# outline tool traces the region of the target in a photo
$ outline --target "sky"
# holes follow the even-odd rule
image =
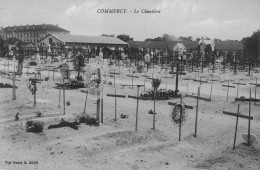
[[[8,26],[34,24],[51,24],[58,25],[62,28],[69,30],[71,34],[84,35],[91,35],[98,36],[102,34],[112,34],[117,35],[122,34],[126,34],[138,41],[142,41],[148,38],[153,38],[161,36],[164,34],[174,35],[176,37],[182,36],[202,37],[216,38],[224,40],[230,39],[233,40],[240,40],[244,37],[251,36],[255,30],[260,29],[260,0],[0,0],[0,26],[6,27]],[[126,9],[127,13],[97,13],[98,9]],[[160,13],[141,13],[142,9],[160,11]],[[135,9],[141,11],[138,13],[133,13]]]

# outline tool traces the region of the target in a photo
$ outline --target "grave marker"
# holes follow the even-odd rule
[[[146,71],[144,76],[143,74],[142,77],[144,77],[144,92],[145,90],[145,85],[146,79],[150,77],[151,76],[147,76],[146,73],[147,73]]]
[[[15,81],[21,81],[18,79],[16,79],[15,72],[15,68],[14,66],[13,78],[6,78],[12,80],[13,82],[12,95],[12,99],[13,101],[16,100],[16,88]]]
[[[245,101],[249,102],[249,116],[247,117],[244,116],[243,118],[247,118],[248,120],[248,138],[247,143],[248,141],[248,146],[250,146],[250,138],[251,134],[250,136],[251,121],[253,118],[251,116],[251,101],[260,101],[260,99],[252,99],[251,96],[251,90],[250,88],[249,94],[249,98],[241,98],[243,99],[239,98],[236,98],[235,101]]]
[[[235,132],[234,137],[233,150],[235,150],[236,138],[237,134],[238,120],[239,117],[242,118],[251,120],[250,119],[252,120],[254,118],[250,116],[242,115],[240,114],[239,109],[240,105],[238,105],[238,108],[237,113],[235,113],[223,111],[223,115],[224,114],[232,116],[236,116],[237,119],[236,120]]]
[[[141,86],[145,86],[143,85],[137,85],[137,96],[134,96],[128,95],[128,98],[132,98],[137,100],[136,113],[136,122],[135,131],[139,130],[138,129],[138,115],[139,101],[140,97],[139,96],[139,89]]]
[[[116,87],[115,90],[115,94],[107,94],[108,97],[114,97],[115,99],[115,122],[117,119],[117,100],[118,96],[120,98],[126,98],[126,96],[124,95],[118,95],[116,92]]]
[[[125,75],[128,77],[132,77],[132,90],[133,88],[133,78],[139,78],[139,76],[134,76],[132,72],[132,75]]]
[[[41,82],[38,82],[43,80],[39,79],[36,79],[36,72],[35,74],[35,78],[33,79],[29,79],[30,82],[31,80],[33,87],[34,85],[33,93],[34,97],[34,101],[33,105],[35,108],[36,104],[36,94],[37,88],[36,84]]]
[[[249,83],[250,85],[254,85],[255,87],[255,98],[256,100],[256,95],[257,87],[260,86],[260,84],[257,83],[257,77],[256,79],[256,83]],[[254,106],[256,103],[256,101],[254,101]]]
[[[178,63],[176,72],[169,72],[169,74],[176,74],[176,79],[175,92],[175,96],[179,95],[178,94],[178,75],[187,75],[185,74],[187,73],[183,72],[178,71],[181,69],[179,68],[180,66]]]
[[[244,83],[240,83],[240,79],[238,83],[231,83],[233,84],[237,84],[237,97],[238,99],[239,90],[239,86],[242,85],[247,85]]]
[[[226,101],[228,101],[229,88],[235,88],[235,86],[230,86],[229,83],[229,79],[228,81],[228,85],[222,85],[222,87],[228,87],[227,93],[227,97]]]
[[[114,89],[115,87],[115,77],[116,75],[120,75],[120,74],[115,72],[115,68],[114,70],[113,68],[114,72],[110,72],[110,74],[112,74],[114,78]]]
[[[181,141],[181,129],[183,116],[182,112],[182,108],[184,107],[184,109],[193,109],[193,106],[185,105],[183,105],[183,107],[180,108],[179,124],[179,141]],[[168,102],[168,105],[171,105],[176,107],[178,104],[179,103]],[[182,95],[180,98],[180,104],[182,104]]]
[[[198,87],[198,89],[197,96],[190,95],[186,94],[185,97],[188,97],[197,99],[196,110],[195,126],[195,132],[194,137],[198,136],[197,135],[197,131],[198,117],[199,102],[199,100],[203,100],[206,101],[211,102],[211,99],[206,98],[202,97],[200,97],[200,87]]]
[[[84,107],[83,114],[85,114],[86,106],[88,93],[88,89],[87,91],[83,90],[80,91],[87,94],[86,95]],[[102,119],[101,118],[101,120],[102,120]]]
[[[206,79],[209,81],[211,81],[211,87],[210,94],[210,98],[211,100],[213,89],[213,81],[219,81],[214,79],[213,78],[213,74],[211,79]]]

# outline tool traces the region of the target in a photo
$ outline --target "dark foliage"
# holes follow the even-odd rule
[[[55,128],[68,127],[69,127],[73,129],[78,130],[78,127],[79,123],[77,122],[69,122],[65,121],[62,119],[60,123],[56,125],[51,125],[47,128],[50,129]]]
[[[156,100],[160,99],[167,100],[170,98],[172,98],[176,97],[175,95],[175,91],[171,90],[159,89],[161,90],[157,90],[155,93],[155,98]],[[152,100],[154,96],[154,92],[153,90],[149,90],[149,91],[144,92],[146,93],[141,93],[140,97],[147,98],[151,98]]]
[[[7,83],[3,84],[5,83],[0,83],[0,88],[13,88],[13,85],[12,85],[8,83]],[[15,88],[18,88],[16,85]]]
[[[75,80],[73,81],[69,84],[69,88],[73,89],[84,88],[85,88],[84,82],[80,82],[80,81]]]
[[[91,117],[88,115],[83,115],[78,118],[79,123],[86,123],[88,125],[93,126],[91,125],[95,126],[98,126],[99,124],[99,123],[95,118]]]
[[[156,89],[160,86],[161,82],[161,80],[159,79],[152,79],[152,87]]]
[[[41,133],[43,130],[44,124],[43,122],[33,121],[27,121],[26,124],[26,132]]]
[[[30,66],[35,65],[36,65],[38,64],[34,61],[30,61],[29,64]]]

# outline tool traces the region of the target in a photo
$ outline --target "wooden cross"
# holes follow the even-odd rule
[[[211,99],[213,88],[213,83],[214,81],[218,81],[220,80],[213,79],[213,74],[211,79],[206,79],[209,81],[211,81],[211,85],[210,98]]]
[[[192,61],[196,63],[201,63],[201,73],[203,73],[203,60],[200,60],[196,61]]]
[[[194,80],[192,81],[196,80],[192,78],[184,78],[181,80],[187,80],[187,87],[186,94],[188,94],[189,81],[190,80]]]
[[[29,70],[28,69],[31,67],[28,66],[23,67],[26,68],[27,68],[27,72],[26,71],[27,76],[29,74]]]
[[[128,98],[132,98],[137,100],[136,113],[136,120],[135,131],[139,130],[138,129],[138,115],[139,101],[141,98],[139,96],[139,89],[141,86],[145,86],[143,85],[137,85],[137,96],[134,96],[128,95]]]
[[[33,105],[35,108],[36,104],[36,94],[37,88],[36,84],[41,82],[38,82],[43,80],[39,79],[36,79],[36,75],[35,73],[35,78],[33,79],[29,79],[30,82],[31,80],[33,87],[34,85],[34,89],[33,93],[34,97],[34,101]]]
[[[249,83],[250,85],[254,85],[255,87],[255,100],[256,98],[256,94],[258,93],[256,93],[258,85],[259,87],[260,85],[260,84],[257,84],[257,77],[256,79],[256,83]],[[255,106],[256,102],[256,100],[254,103]]]
[[[144,76],[143,74],[142,77],[144,77],[144,92],[145,90],[145,85],[146,79],[150,77],[151,76],[147,76],[146,73],[147,73],[146,71]]]
[[[223,115],[224,114],[232,116],[236,116],[237,117],[236,121],[235,132],[234,137],[233,150],[235,150],[236,140],[237,132],[238,122],[238,118],[242,118],[250,120],[253,120],[253,117],[244,115],[241,115],[239,111],[240,105],[239,103],[237,113],[227,112],[228,111],[223,111]],[[249,128],[248,138],[249,136],[248,141],[249,141],[250,135],[250,130]],[[249,144],[248,142],[248,147],[249,145]]]
[[[239,86],[242,85],[247,85],[244,83],[240,83],[240,79],[238,83],[231,83],[233,84],[237,84],[237,97],[238,99],[239,90]]]
[[[126,98],[126,96],[124,95],[118,95],[116,92],[116,87],[115,90],[115,94],[107,94],[108,97],[114,97],[115,99],[115,122],[117,119],[117,100],[118,96],[120,98]]]
[[[41,78],[41,71],[42,71],[44,70],[40,68],[36,68],[35,71],[38,71],[39,76],[40,74],[40,80]]]
[[[53,68],[53,69],[48,70],[53,72],[53,82],[54,80],[54,75],[55,77],[54,72],[58,72],[58,70]]]
[[[250,144],[250,135],[251,121],[250,122],[251,118],[253,119],[251,116],[251,101],[255,101],[260,102],[260,99],[252,99],[251,96],[251,90],[250,88],[249,94],[249,98],[235,98],[235,101],[244,101],[249,102],[249,114],[248,121],[249,119],[248,126],[248,147]]]
[[[181,65],[177,64],[177,68],[176,72],[169,72],[169,74],[176,74],[176,81],[175,92],[175,96],[179,95],[178,94],[178,75],[187,75],[185,74],[187,73],[183,72],[178,71],[181,69],[179,68],[180,66]]]
[[[234,69],[234,74],[237,74],[237,64],[239,64],[239,62],[237,62],[236,58],[234,63],[233,61]]]
[[[12,99],[13,101],[16,100],[16,88],[15,81],[21,81],[18,79],[16,79],[15,72],[15,66],[14,68],[14,72],[9,72],[12,73],[13,73],[13,78],[6,78],[12,80],[13,82],[12,96]]]
[[[248,61],[250,62],[245,62],[244,64],[248,65],[248,75],[252,74],[251,73],[251,69],[252,63],[251,65],[251,60]]]
[[[229,88],[235,88],[235,86],[230,86],[229,83],[229,79],[228,81],[228,85],[222,85],[222,87],[228,87],[227,93],[227,97],[226,101],[228,101]]]
[[[196,70],[191,71],[195,73],[194,75],[195,75],[194,79],[196,79],[196,71],[198,74],[198,78],[199,76],[199,70],[196,69]]]
[[[110,72],[110,74],[112,74],[114,78],[114,89],[115,87],[115,79],[116,75],[120,75],[120,73],[116,73],[114,68],[114,72]]]
[[[125,75],[128,77],[132,77],[132,90],[133,88],[133,78],[139,78],[139,76],[134,76],[132,72],[132,75]]]
[[[198,80],[194,79],[195,82],[199,82],[200,84],[199,86],[201,90],[201,82],[202,83],[209,83],[206,81],[201,80],[201,78],[203,78],[201,75],[200,80]]]
[[[5,69],[7,65],[6,62],[4,65],[3,63],[4,69],[4,76],[5,78],[6,70]]]
[[[166,91],[167,89],[167,79],[170,78],[171,79],[173,77],[167,77],[166,75],[167,67],[165,70],[165,76],[160,78],[165,78],[166,80]]]
[[[52,69],[49,69],[53,66],[48,66],[50,65],[44,67],[47,67],[48,73],[48,77],[51,77],[49,75],[49,71]]]
[[[179,122],[180,120],[179,125],[179,141],[181,141],[181,125],[182,127],[181,122],[183,116],[182,115],[182,109],[180,109],[180,113]],[[184,108],[189,109],[193,109],[193,106],[188,105],[184,105]],[[178,103],[170,102],[168,102],[168,105],[176,106]],[[182,103],[182,94],[180,98],[181,102],[179,103]]]
[[[196,111],[195,126],[195,132],[194,137],[198,136],[197,135],[197,126],[198,122],[197,124],[198,120],[198,115],[199,101],[200,100],[211,102],[211,99],[208,98],[200,97],[200,87],[198,87],[198,89],[197,96],[190,95],[186,94],[185,97],[188,97],[197,99]]]
[[[86,106],[88,93],[88,89],[87,91],[83,90],[81,90],[82,93],[86,93],[86,95],[84,107],[83,114],[85,114]],[[102,120],[102,119],[101,118],[101,120]],[[103,122],[102,121],[102,123],[103,123]]]

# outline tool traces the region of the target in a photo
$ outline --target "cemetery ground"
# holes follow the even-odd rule
[[[23,76],[16,78],[22,81],[15,82],[17,86],[16,93],[16,100],[12,101],[12,88],[0,88],[0,165],[0,169],[121,169],[232,169],[260,169],[260,110],[260,102],[251,102],[251,134],[256,135],[257,141],[248,147],[241,133],[247,133],[248,127],[248,120],[239,117],[236,144],[237,149],[233,150],[233,146],[236,117],[223,114],[223,111],[237,112],[237,105],[240,104],[240,114],[248,115],[249,110],[249,102],[234,102],[237,95],[237,88],[230,88],[227,102],[227,88],[222,86],[230,81],[230,85],[239,81],[247,84],[239,87],[239,95],[249,99],[249,89],[252,89],[253,99],[255,86],[248,84],[256,82],[255,78],[260,78],[259,73],[253,73],[249,77],[246,72],[240,72],[236,75],[230,75],[229,69],[222,75],[218,69],[213,77],[219,81],[213,83],[212,102],[199,101],[197,138],[194,137],[195,115],[197,109],[188,110],[188,119],[182,127],[181,141],[179,141],[179,131],[178,126],[174,126],[170,119],[169,112],[171,107],[168,102],[179,102],[179,98],[173,99],[156,101],[156,117],[155,130],[153,130],[153,115],[147,113],[153,109],[153,100],[139,100],[138,131],[135,131],[136,113],[136,99],[127,98],[117,98],[117,118],[115,122],[115,99],[105,95],[115,93],[113,85],[105,87],[103,110],[104,114],[104,121],[98,126],[92,126],[80,124],[78,130],[67,127],[48,129],[50,125],[58,124],[62,118],[68,121],[74,121],[78,115],[82,116],[86,94],[81,92],[82,89],[72,90],[66,90],[66,102],[71,101],[64,114],[62,96],[59,109],[59,89],[55,89],[55,83],[59,83],[61,79],[60,72],[55,72],[55,81],[52,80],[52,72],[49,73],[50,77],[48,81],[41,81],[37,86],[36,107],[33,106],[33,96],[27,85],[29,77],[34,77],[34,74],[26,75],[27,68],[23,68]],[[132,88],[127,86],[123,88],[121,84],[132,84],[132,79],[126,76],[130,71],[122,66],[120,70],[120,75],[116,75],[116,84],[117,94],[137,96],[137,87]],[[188,85],[188,93],[196,96],[199,83],[191,80],[181,80],[185,77],[194,78],[194,73],[187,72],[186,76],[182,75],[179,81],[179,89],[181,94],[186,94]],[[26,120],[32,120],[44,122],[43,133],[34,133],[26,132],[25,126]],[[95,117],[97,97],[89,94],[87,99],[86,114]],[[202,97],[210,98],[211,83],[202,83],[200,91]],[[147,75],[155,77],[165,76],[164,71],[157,67],[148,71]],[[135,73],[139,78],[134,78],[134,84],[144,84],[144,73]],[[196,99],[184,97],[183,102],[188,105],[196,106]],[[167,88],[175,90],[175,77],[167,80]],[[8,83],[13,84],[11,80],[2,75],[0,79],[1,83]],[[17,65],[16,61],[10,61],[10,71]],[[166,87],[166,80],[162,79],[159,89]],[[146,89],[151,89],[151,80],[146,80]],[[210,77],[206,68],[200,75]],[[42,117],[36,117],[35,115],[36,111],[41,111]],[[43,78],[48,76],[48,71],[42,71]],[[35,66],[31,66],[28,72],[35,72]],[[15,114],[19,112],[19,120],[15,122]],[[256,96],[260,99],[260,89],[257,89]],[[1,60],[1,70],[3,70],[3,64],[8,60]],[[129,115],[125,118],[120,118],[120,114]],[[114,82],[113,77],[108,77],[108,81]],[[140,86],[140,94],[145,89]],[[12,161],[23,162],[18,164]]]

